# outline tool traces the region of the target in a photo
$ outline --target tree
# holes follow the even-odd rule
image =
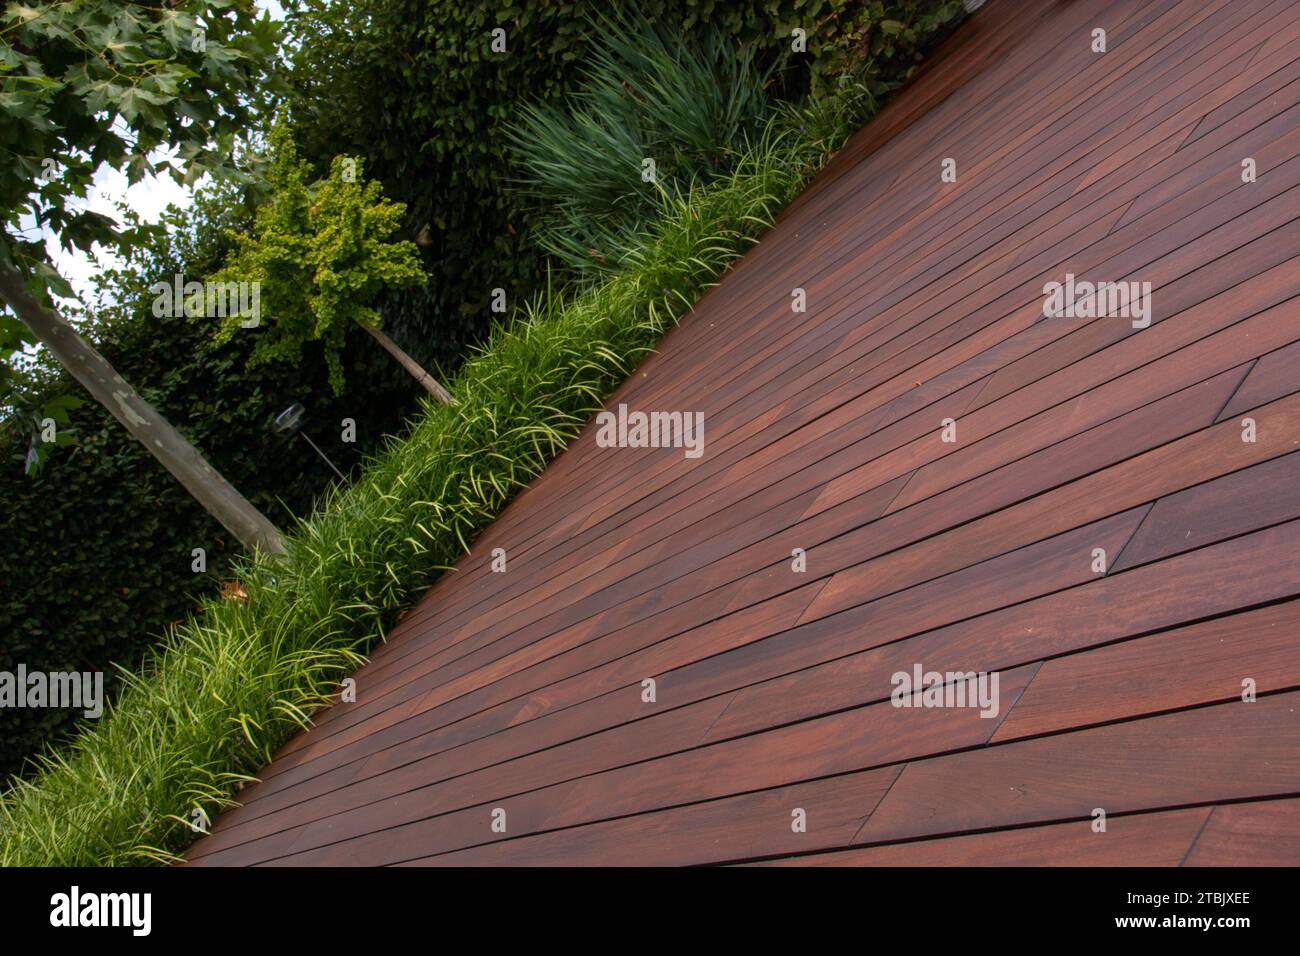
[[[0,296],[32,335],[226,527],[250,548],[278,553],[284,546],[274,526],[206,463],[199,452],[112,370],[98,351],[54,310],[50,291],[70,296],[72,291],[46,259],[42,230],[53,232],[65,248],[119,247],[132,241],[136,233],[120,229],[111,218],[78,206],[102,165],[124,170],[132,183],[160,171],[188,184],[204,174],[239,175],[231,160],[235,140],[282,87],[274,75],[279,28],[268,16],[258,16],[251,0],[171,0],[149,3],[78,0],[60,3],[10,3],[0,15],[0,188],[6,227],[0,235]],[[174,147],[172,155],[158,153],[164,145]]]
[[[238,247],[212,280],[216,284],[251,282],[259,291],[259,338],[250,362],[297,361],[306,342],[321,341],[334,390],[340,394],[344,385],[340,355],[347,333],[357,325],[374,337],[438,401],[450,403],[450,394],[380,329],[381,316],[372,303],[382,288],[409,286],[425,282],[415,243],[388,241],[400,225],[405,206],[383,199],[379,182],[364,181],[361,158],[334,157],[328,178],[309,184],[311,165],[299,159],[288,124],[280,122],[271,130],[270,197],[257,211],[252,235],[233,235]],[[232,313],[224,319],[216,341],[225,341],[245,326],[245,317]]]

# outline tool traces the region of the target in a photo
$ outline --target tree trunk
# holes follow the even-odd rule
[[[366,331],[370,334],[433,396],[439,401],[445,404],[452,404],[451,395],[421,366],[398,346],[392,339],[379,329],[366,326]]]
[[[284,553],[283,541],[275,526],[204,460],[203,456],[117,373],[99,352],[57,314],[44,308],[29,294],[21,274],[11,265],[0,261],[0,295],[69,373],[75,377],[189,492],[216,519],[247,548],[273,554]]]

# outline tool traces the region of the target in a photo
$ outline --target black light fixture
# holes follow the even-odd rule
[[[311,439],[305,432],[300,431],[305,415],[305,407],[300,403],[295,403],[273,419],[271,427],[274,432],[281,435],[291,436],[297,434],[306,441],[321,458],[342,480],[346,481],[346,477]]]

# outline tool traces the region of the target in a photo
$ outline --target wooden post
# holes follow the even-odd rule
[[[378,328],[365,327],[367,332],[371,335],[431,394],[439,401],[445,404],[452,404],[452,396],[428,372],[406,353],[388,336]]]

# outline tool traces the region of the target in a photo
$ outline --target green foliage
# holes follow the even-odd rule
[[[25,473],[32,475],[38,474],[41,468],[47,460],[52,447],[73,445],[76,428],[71,425],[70,412],[86,404],[84,400],[70,394],[61,394],[46,399],[39,404],[37,413],[29,415],[27,424],[30,437],[24,468]],[[17,418],[21,424],[22,416],[20,411]]]
[[[10,433],[25,439],[24,472],[30,475],[38,474],[53,446],[72,444],[75,431],[67,414],[84,402],[73,394],[51,394],[33,395],[27,387],[27,376],[32,360],[30,350],[37,342],[25,324],[7,311],[0,314],[0,410],[6,421],[5,429]],[[52,421],[56,429],[54,441],[47,441],[47,426]]]
[[[211,277],[216,282],[258,282],[263,326],[257,333],[251,361],[254,365],[275,362],[298,362],[306,342],[322,341],[334,393],[341,394],[345,385],[340,353],[348,332],[355,326],[378,328],[382,319],[371,303],[382,288],[417,284],[424,279],[414,243],[387,241],[399,226],[404,207],[382,198],[379,182],[363,180],[363,161],[340,156],[334,159],[327,179],[309,184],[310,164],[299,160],[288,125],[280,123],[271,132],[272,159],[269,170],[269,197],[257,210],[252,233],[233,233],[236,247],[223,269]],[[227,315],[215,339],[225,343],[241,331],[241,315]]]
[[[149,647],[227,579],[239,546],[99,404],[89,403],[68,411],[77,444],[52,448],[38,477],[24,477],[30,432],[26,419],[7,414],[0,424],[0,561],[0,670],[105,671],[107,691],[116,691],[120,668],[136,670]],[[197,278],[220,266],[227,248],[226,230],[247,228],[252,210],[235,188],[203,189],[194,205],[170,218],[171,233],[137,249],[126,265],[105,276],[102,290],[110,303],[79,323],[123,376],[129,380],[274,522],[285,527],[335,480],[333,473],[300,439],[279,439],[267,429],[271,416],[297,401],[309,409],[305,430],[346,473],[387,433],[398,429],[420,390],[364,333],[348,344],[348,378],[363,386],[334,399],[318,354],[296,366],[248,369],[253,340],[249,332],[214,350],[211,319],[153,315],[150,285],[182,273]],[[0,723],[0,780],[19,771],[25,758],[74,731],[78,713],[53,709],[6,710]],[[51,397],[80,393],[77,384],[41,354],[33,368],[16,381],[11,405],[39,412]],[[357,422],[357,443],[340,442],[340,421],[348,416]],[[205,548],[208,574],[193,573],[191,551]]]
[[[123,229],[110,218],[80,204],[102,165],[124,169],[131,183],[160,170],[188,183],[207,173],[235,173],[230,158],[234,138],[250,125],[265,97],[284,90],[283,84],[272,75],[280,29],[268,16],[258,17],[252,0],[174,0],[164,3],[128,3],[103,0],[40,2],[8,2],[0,13],[0,209],[0,260],[17,264],[46,303],[51,293],[72,298],[73,290],[48,262],[42,229],[53,232],[64,247],[89,251],[95,243],[123,248],[146,240],[149,229]],[[38,405],[23,402],[13,391],[15,350],[33,342],[14,317],[0,317],[0,402],[13,422],[26,423],[27,471],[38,471],[49,453],[42,423],[52,420],[61,426],[77,400],[72,394],[48,396]],[[72,431],[60,427],[54,444],[69,443]]]
[[[737,50],[730,37],[711,27],[693,39],[636,15],[596,19],[599,34],[579,88],[562,102],[529,104],[509,130],[523,189],[541,209],[538,243],[567,267],[576,271],[611,271],[640,224],[654,217],[666,195],[679,197],[696,182],[706,182],[730,170],[750,139],[761,129],[766,113],[765,74],[756,66],[752,48]]]
[[[815,38],[810,37],[812,91],[818,100],[831,94],[844,75],[853,75],[876,104],[903,83],[921,59],[924,48],[932,42],[939,31],[956,24],[965,13],[961,0],[837,0],[828,5],[827,15]]]
[[[0,185],[0,204],[7,228],[0,236],[0,255],[32,265],[44,260],[42,240],[22,235],[24,228],[47,226],[67,245],[89,250],[93,242],[112,243],[119,239],[109,217],[77,207],[101,163],[125,170],[132,183],[158,169],[191,183],[205,172],[228,172],[233,139],[250,123],[264,97],[280,87],[271,78],[280,28],[265,15],[258,18],[252,0],[179,0],[175,2],[130,3],[99,0],[40,2],[8,2],[0,16]],[[178,148],[174,158],[150,158],[155,149],[164,143]]]
[[[15,434],[27,436],[27,449],[24,461],[24,472],[35,475],[47,459],[52,446],[72,444],[75,431],[68,414],[85,403],[73,394],[31,396],[24,388],[25,378],[24,371],[31,361],[25,350],[35,342],[25,325],[11,314],[0,314],[0,408],[4,408],[8,426]],[[48,440],[48,428],[52,424],[55,438]]]

